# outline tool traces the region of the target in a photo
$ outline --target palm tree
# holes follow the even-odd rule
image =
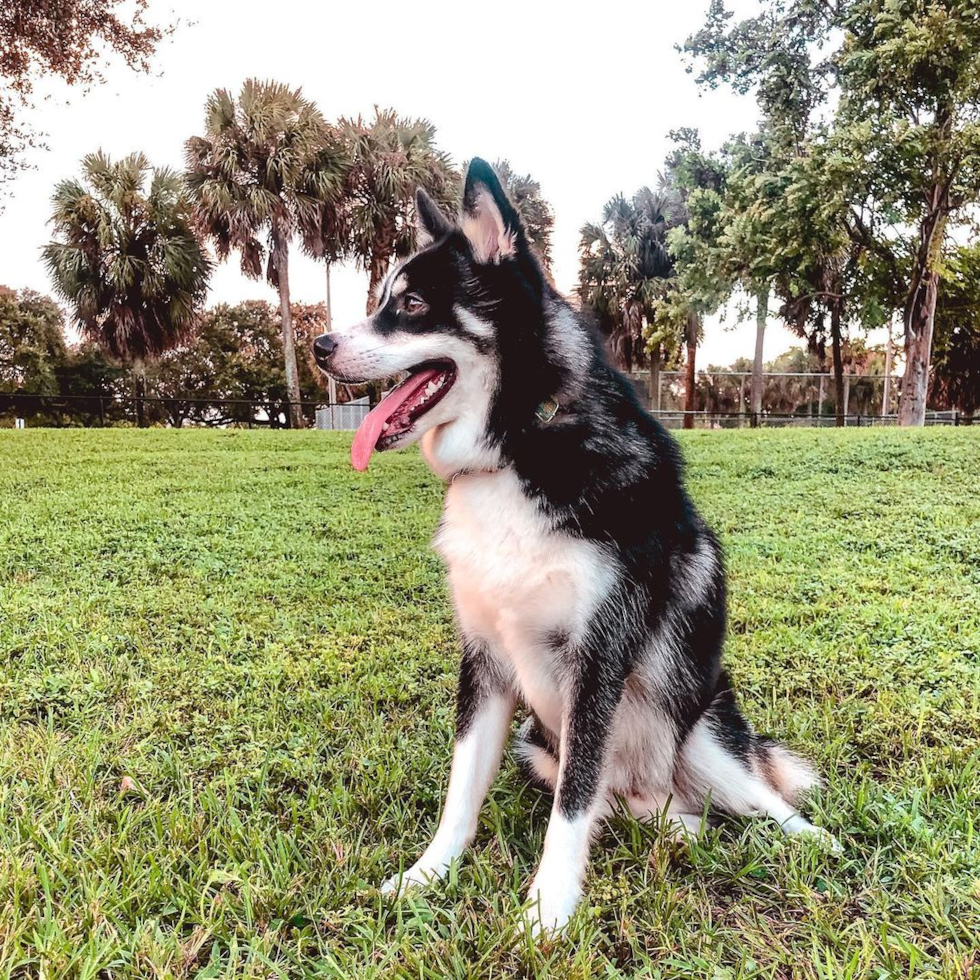
[[[551,239],[554,223],[554,213],[552,207],[542,196],[539,182],[530,175],[521,175],[514,172],[508,160],[504,159],[494,163],[493,168],[520,215],[528,240],[535,249],[546,271],[550,272],[552,259],[551,250]],[[468,168],[464,165],[463,172]]]
[[[340,127],[350,160],[345,189],[349,252],[369,274],[368,314],[375,308],[377,291],[394,257],[410,254],[415,245],[414,203],[416,190],[421,186],[438,202],[448,207],[455,203],[458,177],[451,167],[448,155],[435,148],[435,127],[425,119],[400,118],[393,110],[376,109],[374,119],[367,123],[362,118],[341,120]]]
[[[242,272],[254,279],[264,275],[279,292],[290,424],[298,429],[304,426],[289,295],[289,247],[296,236],[307,253],[330,260],[340,257],[345,245],[342,199],[347,162],[338,133],[328,125],[315,105],[296,90],[274,81],[246,80],[237,100],[224,88],[214,91],[205,105],[205,136],[190,138],[186,144],[187,182],[195,198],[197,227],[213,242],[219,259],[225,260],[233,248],[240,252]]]
[[[83,180],[68,179],[57,184],[52,200],[55,237],[42,252],[57,292],[69,305],[84,338],[97,342],[109,356],[131,363],[134,368],[138,425],[144,425],[145,362],[179,343],[193,328],[205,297],[212,265],[193,229],[191,204],[181,177],[169,169],[154,169],[140,152],[113,163],[102,151],[86,156],[82,162]]]
[[[602,222],[585,224],[581,230],[579,291],[583,305],[594,312],[608,337],[611,350],[618,363],[628,371],[645,362],[647,343],[644,337],[644,325],[652,322],[656,305],[663,295],[673,271],[673,261],[667,246],[667,234],[680,220],[680,207],[675,195],[665,188],[655,192],[644,186],[630,200],[618,194],[605,204]],[[661,345],[656,343],[652,352],[651,376],[660,369]]]

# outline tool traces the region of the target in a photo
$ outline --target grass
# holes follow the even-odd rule
[[[416,856],[436,823],[449,763],[456,650],[446,590],[428,541],[439,511],[441,490],[414,451],[377,459],[364,477],[348,468],[345,438],[321,433],[9,431],[0,438],[0,977],[523,977],[806,978],[980,977],[980,430],[691,433],[683,439],[692,492],[725,541],[731,577],[730,667],[752,720],[815,759],[828,783],[808,809],[845,844],[838,858],[761,822],[732,822],[689,847],[670,846],[652,828],[615,820],[595,847],[585,903],[564,939],[535,947],[514,928],[521,897],[541,849],[549,801],[521,785],[509,756],[486,805],[475,848],[445,883],[400,904],[380,898],[376,884]]]

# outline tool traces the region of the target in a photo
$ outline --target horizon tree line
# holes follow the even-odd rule
[[[143,365],[145,389],[144,423],[173,425],[289,425],[279,306],[260,300],[246,300],[235,304],[219,303],[203,312],[198,329],[157,359]],[[110,359],[96,340],[68,341],[63,309],[51,299],[26,288],[18,293],[0,285],[0,395],[21,394],[26,402],[7,402],[0,415],[25,413],[46,420],[45,424],[63,424],[63,412],[85,425],[115,424],[130,418],[135,368]],[[964,419],[980,409],[980,336],[966,326],[980,304],[980,264],[958,267],[957,279],[937,313],[937,352],[931,396],[936,409],[958,409]],[[833,416],[837,399],[833,389],[806,375],[826,371],[826,354],[794,347],[764,366],[764,404],[767,412]],[[867,347],[861,338],[848,338],[843,345],[849,412],[873,415],[881,409],[889,361],[886,349]],[[748,416],[752,360],[740,357],[728,366],[709,365],[696,372],[697,401],[705,412]],[[301,393],[307,422],[324,389],[324,380],[308,353],[313,338],[327,328],[326,305],[294,303],[291,312],[296,332]],[[687,378],[675,372],[662,386],[663,408],[671,412],[687,403]],[[341,391],[342,401],[362,395],[363,389]]]

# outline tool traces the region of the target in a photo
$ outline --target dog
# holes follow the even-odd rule
[[[420,250],[392,270],[381,289],[375,312],[362,322],[313,341],[316,364],[339,381],[356,384],[409,373],[366,417],[352,441],[353,467],[365,470],[373,453],[419,444],[427,464],[447,485],[435,546],[447,567],[462,650],[453,756],[445,806],[434,837],[414,865],[382,886],[391,895],[440,878],[473,840],[482,804],[498,769],[517,704],[529,711],[516,736],[515,754],[528,779],[554,796],[543,852],[528,893],[530,924],[536,934],[562,930],[582,896],[590,843],[599,821],[624,805],[639,820],[666,820],[678,834],[698,834],[708,813],[771,816],[787,834],[830,835],[809,823],[795,808],[801,796],[819,781],[812,767],[783,745],[754,733],[740,712],[721,658],[726,629],[726,583],[721,548],[684,490],[680,454],[672,438],[640,405],[631,383],[608,363],[601,339],[551,285],[533,251],[518,213],[489,164],[477,158],[468,165],[459,219],[451,221],[421,189],[416,196]]]

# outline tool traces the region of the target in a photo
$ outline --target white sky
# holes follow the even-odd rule
[[[700,95],[674,46],[701,25],[708,0],[672,4],[611,0],[595,5],[501,1],[492,5],[423,0],[412,5],[382,0],[336,4],[306,0],[279,0],[260,14],[258,4],[228,0],[151,0],[151,19],[180,21],[175,35],[159,48],[150,77],[113,63],[105,72],[107,83],[85,94],[54,83],[29,120],[47,134],[48,149],[30,157],[37,169],[18,176],[0,216],[0,284],[52,292],[38,253],[48,239],[49,198],[57,180],[76,174],[81,156],[100,147],[114,157],[142,149],[154,164],[181,168],[184,140],[201,130],[205,97],[217,86],[237,91],[246,76],[270,77],[304,89],[328,118],[371,113],[374,103],[433,120],[440,145],[458,162],[473,156],[509,159],[516,170],[533,174],[556,213],[553,249],[557,286],[568,292],[576,282],[578,229],[585,221],[597,219],[607,198],[654,182],[670,145],[668,131],[685,126],[700,128],[705,146],[716,147],[730,134],[754,126],[755,101],[721,90]],[[725,364],[753,352],[754,324],[724,328],[714,319],[707,323],[700,364]],[[351,268],[333,273],[333,311],[338,325],[362,317],[366,298],[367,276]],[[209,303],[276,296],[269,285],[243,278],[234,257],[213,276]],[[316,302],[324,297],[323,267],[297,255],[290,269],[293,301]],[[800,342],[771,319],[764,352],[767,360]],[[754,10],[752,0],[737,0],[735,9]]]

